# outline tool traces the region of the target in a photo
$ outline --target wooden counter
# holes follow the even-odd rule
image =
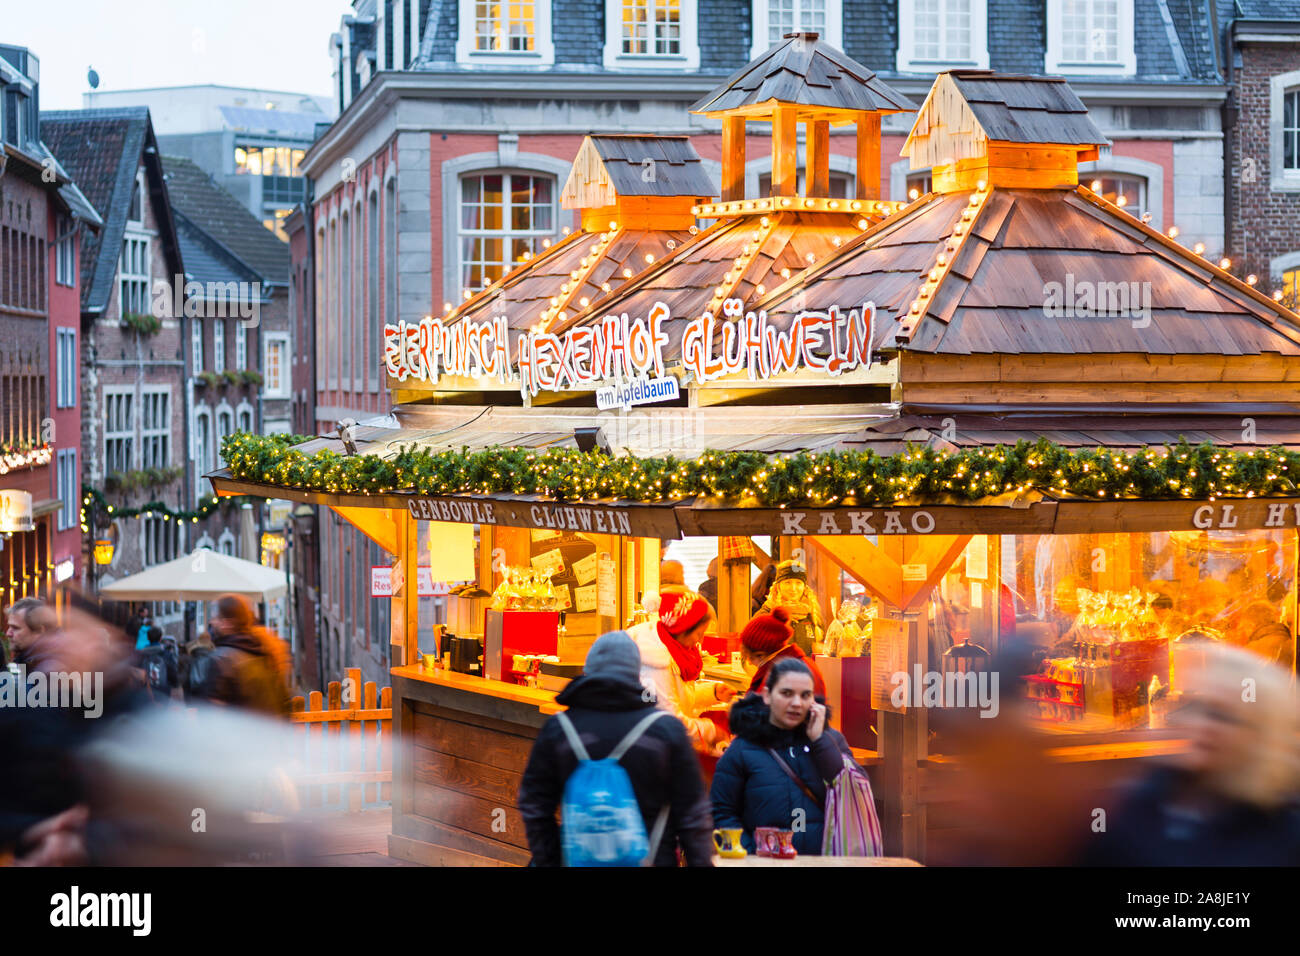
[[[518,788],[535,736],[547,717],[563,708],[555,706],[553,693],[443,670],[432,672],[415,665],[392,668],[394,723],[401,729],[394,760],[393,827],[389,842],[389,855],[428,865],[526,865],[530,858],[523,823],[517,809]]]

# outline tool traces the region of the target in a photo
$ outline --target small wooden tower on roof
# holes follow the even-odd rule
[[[605,230],[612,219],[631,229],[688,229],[693,223],[692,205],[715,196],[714,186],[687,136],[641,135],[589,135],[583,141],[561,194],[562,207],[581,210],[583,231],[594,232]]]
[[[829,196],[829,126],[857,124],[857,199],[879,200],[880,117],[887,113],[916,111],[916,104],[878,79],[872,71],[819,40],[818,33],[794,33],[727,79],[725,84],[693,105],[692,112],[723,120],[721,200],[724,204],[745,199],[745,121],[772,122],[772,197],[795,197],[797,190],[797,124],[806,123],[805,193],[810,198]]]
[[[902,150],[914,169],[933,168],[932,183],[936,193],[974,189],[980,182],[1003,187],[1047,188],[1078,185],[1078,163],[1098,159],[1099,146],[1111,144],[1088,116],[1087,109],[1063,78],[998,74],[978,69],[940,73],[922,107]]]

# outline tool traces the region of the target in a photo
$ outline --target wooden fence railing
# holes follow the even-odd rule
[[[359,668],[346,669],[343,682],[331,681],[327,687],[328,707],[320,691],[313,691],[306,700],[300,696],[291,700],[291,722],[302,727],[302,756],[307,774],[298,779],[304,807],[354,810],[391,805],[392,772],[392,713],[391,688],[386,687],[377,692],[374,681],[361,685]]]

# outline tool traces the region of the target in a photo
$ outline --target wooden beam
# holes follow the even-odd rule
[[[397,528],[391,509],[384,509],[332,506],[332,510],[360,531],[368,538],[392,555],[396,555],[398,550],[398,540]]]
[[[807,123],[806,144],[806,168],[805,173],[806,195],[812,197],[826,197],[830,195],[829,160],[829,123],[823,119]]]
[[[399,510],[396,514],[397,547],[394,556],[394,583],[391,601],[391,630],[392,658],[395,665],[410,665],[418,662],[418,522],[405,512]]]
[[[778,104],[774,109],[772,121],[773,155],[771,195],[781,197],[795,197],[797,192],[797,112],[795,107]]]
[[[745,117],[729,115],[723,118],[721,202],[744,199],[745,183]]]
[[[881,117],[879,113],[863,112],[857,122],[856,143],[856,154],[857,198],[865,200],[877,200],[881,198],[880,166],[881,162]]]

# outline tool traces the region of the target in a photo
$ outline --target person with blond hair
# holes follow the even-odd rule
[[[1108,812],[1106,829],[1093,835],[1084,862],[1095,865],[1132,866],[1139,865],[1300,866],[1300,760],[1296,693],[1289,672],[1257,655],[1227,643],[1206,644],[1202,660],[1181,675],[1182,705],[1170,720],[1186,734],[1188,746],[1172,765],[1154,770],[1135,786],[1129,796]]]

